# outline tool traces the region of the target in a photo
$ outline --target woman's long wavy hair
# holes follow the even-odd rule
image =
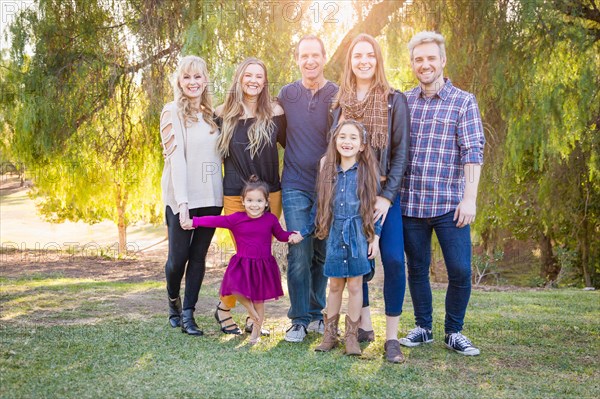
[[[193,55],[189,55],[182,58],[179,63],[177,69],[173,75],[172,80],[172,85],[174,93],[174,97],[179,116],[184,122],[185,127],[190,127],[192,123],[198,122],[197,112],[201,112],[205,122],[211,126],[211,134],[217,131],[217,126],[213,119],[214,110],[212,104],[212,96],[208,87],[210,80],[206,63],[202,58]],[[202,92],[199,110],[192,107],[191,103],[189,98],[185,96],[179,82],[179,78],[186,73],[192,75],[196,73],[200,73],[205,77],[207,84]]]
[[[364,149],[357,154],[358,169],[357,180],[357,192],[360,203],[360,214],[363,224],[363,231],[369,243],[374,239],[374,206],[378,192],[379,171],[375,155],[368,141],[366,130],[362,124],[353,120],[343,120],[336,128],[328,145],[317,181],[317,192],[316,237],[324,240],[328,235],[332,222],[337,180],[337,167],[340,163],[340,156],[337,150],[336,139],[342,128],[347,125],[353,125],[359,132]]]
[[[248,132],[249,143],[247,148],[250,152],[252,158],[267,145],[271,142],[271,136],[274,126],[273,118],[272,101],[269,94],[267,69],[265,65],[261,60],[254,58],[246,58],[237,68],[231,86],[226,96],[222,114],[223,122],[217,148],[222,157],[226,157],[229,153],[229,147],[233,134],[235,128],[239,120],[244,114],[244,106],[243,108],[244,95],[242,85],[242,78],[248,66],[254,64],[258,65],[263,69],[265,81],[264,86],[258,97],[255,120]]]
[[[376,40],[370,35],[363,33],[361,33],[354,38],[349,47],[345,57],[344,66],[341,77],[339,90],[334,103],[334,108],[336,108],[339,103],[339,99],[343,96],[351,93],[356,86],[356,77],[352,69],[352,53],[355,46],[361,42],[366,42],[372,45],[373,47],[376,59],[376,67],[372,82],[371,83],[371,87],[377,87],[381,88],[383,92],[388,93],[391,87],[385,75],[384,61],[381,48]]]

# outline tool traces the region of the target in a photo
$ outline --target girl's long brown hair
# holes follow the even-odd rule
[[[374,239],[374,206],[378,192],[379,171],[375,155],[368,141],[366,131],[363,125],[353,120],[343,120],[336,128],[331,138],[327,148],[322,166],[317,179],[317,199],[316,229],[315,234],[317,238],[324,239],[328,236],[330,227],[332,223],[333,213],[335,188],[337,183],[337,167],[340,163],[340,157],[336,147],[336,139],[343,126],[351,124],[359,131],[364,150],[357,154],[358,170],[357,192],[360,203],[360,214],[363,224],[363,231],[369,243]]]

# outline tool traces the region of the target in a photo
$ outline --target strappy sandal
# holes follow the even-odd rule
[[[221,331],[226,334],[241,335],[242,333],[238,325],[234,321],[233,323],[223,327],[223,323],[229,320],[233,320],[231,316],[227,318],[220,320],[218,312],[220,310],[226,312],[231,310],[221,308],[218,303],[214,315],[216,320],[219,324]]]

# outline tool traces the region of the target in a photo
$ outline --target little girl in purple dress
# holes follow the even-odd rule
[[[226,228],[232,231],[237,245],[237,252],[231,259],[223,278],[220,291],[220,296],[234,295],[239,302],[246,307],[249,315],[254,321],[249,343],[254,344],[259,340],[264,319],[264,304],[266,300],[277,299],[283,296],[280,273],[277,263],[271,252],[272,235],[280,242],[287,242],[292,232],[284,231],[275,215],[267,211],[269,188],[264,182],[260,182],[256,176],[252,176],[241,192],[242,202],[246,211],[224,216],[193,217],[193,227],[201,227]]]

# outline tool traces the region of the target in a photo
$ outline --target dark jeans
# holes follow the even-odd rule
[[[165,270],[168,294],[171,299],[179,296],[182,279],[185,273],[185,290],[183,304],[183,310],[190,309],[195,309],[205,272],[205,260],[215,229],[211,228],[200,227],[193,230],[185,230],[181,228],[179,221],[179,214],[175,215],[168,205],[165,212],[168,231],[169,250]],[[197,216],[220,215],[222,207],[204,207],[189,210],[190,217]]]
[[[469,301],[471,290],[471,248],[470,225],[459,229],[453,220],[454,210],[444,215],[431,218],[421,218],[403,217],[404,227],[405,250],[407,258],[409,287],[413,303],[416,325],[426,329],[432,329],[432,296],[430,283],[431,239],[434,230],[441,247],[447,270],[449,280],[445,303],[445,333],[453,333],[462,331],[467,306]]]
[[[403,222],[400,204],[400,196],[398,196],[390,208],[383,226],[382,233],[380,239],[380,249],[382,262],[384,273],[384,286],[383,290],[386,316],[401,316],[406,286],[406,278],[404,252],[403,229]],[[363,307],[369,306],[368,291],[368,287],[367,282],[363,282]]]
[[[323,273],[323,267],[325,259],[326,243],[313,237],[308,237],[300,243],[295,245],[289,245],[287,274],[290,299],[290,308],[287,314],[294,324],[301,324],[306,327],[311,321],[323,319],[322,311],[326,303],[326,294],[327,278]],[[315,193],[292,189],[282,189],[282,202],[287,231],[300,231],[309,224],[311,210],[316,199]]]

